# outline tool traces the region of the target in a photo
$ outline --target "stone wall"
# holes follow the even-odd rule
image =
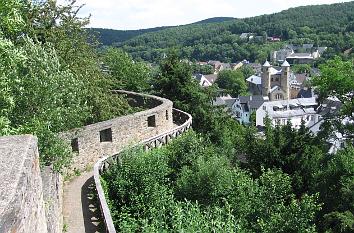
[[[42,233],[47,232],[47,226],[45,214],[45,207],[43,199],[42,186],[42,180],[40,175],[39,158],[37,146],[37,138],[28,135],[22,136],[1,137],[0,140],[0,226],[0,233]]]
[[[61,137],[71,143],[73,149],[78,151],[73,159],[70,171],[76,170],[81,171],[91,168],[101,158],[115,154],[123,148],[133,144],[137,142],[168,131],[173,128],[172,105],[172,101],[154,96],[135,93],[131,92],[119,91],[118,94],[124,94],[130,104],[138,107],[149,108],[147,110],[101,122],[61,133]]]
[[[63,181],[62,176],[58,173],[53,171],[52,167],[41,167],[41,173],[43,188],[43,196],[45,207],[45,214],[47,222],[47,231],[50,233],[61,233],[63,228],[63,216],[62,212],[63,208]]]

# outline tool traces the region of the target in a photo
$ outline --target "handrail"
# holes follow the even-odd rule
[[[111,233],[116,233],[113,221],[101,183],[100,176],[104,171],[108,169],[111,164],[118,159],[119,155],[125,150],[121,150],[116,154],[112,156],[108,156],[99,160],[94,166],[94,179],[98,196],[101,212],[106,228],[106,232]],[[152,137],[142,141],[134,146],[136,147],[143,146],[144,150],[148,150],[154,148],[167,144],[172,139],[177,137],[186,131],[191,128],[192,120],[192,116],[187,113],[177,109],[173,109],[173,117],[174,122],[178,123],[182,120],[184,121],[183,124],[169,131]]]

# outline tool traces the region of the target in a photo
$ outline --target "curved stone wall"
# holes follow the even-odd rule
[[[173,103],[169,100],[155,96],[123,91],[114,91],[115,94],[125,95],[130,105],[137,107],[148,108],[147,110],[135,113],[130,115],[119,117],[80,128],[74,129],[60,134],[61,137],[69,142],[77,153],[73,160],[70,170],[77,170],[82,171],[92,166],[101,158],[113,155],[117,153],[123,148],[143,140],[170,130],[173,128],[172,107]]]
[[[167,132],[160,134],[144,140],[133,146],[137,147],[141,146],[144,150],[148,150],[153,148],[160,147],[166,144],[173,139],[184,133],[186,131],[191,128],[192,123],[192,119],[191,115],[187,113],[177,109],[173,109],[173,121],[176,127]],[[100,175],[107,170],[110,166],[118,161],[121,151],[113,156],[108,156],[99,160],[94,167],[94,178],[100,207],[105,226],[108,233],[116,233],[116,229],[115,229],[109,208],[105,196],[104,191],[101,184]]]
[[[101,208],[104,212],[104,219],[113,225],[110,215],[99,180],[99,175],[109,164],[109,160],[117,157],[111,155],[116,155],[125,148],[132,145],[141,145],[146,149],[161,146],[191,127],[192,119],[190,115],[176,109],[172,110],[172,102],[166,99],[132,92],[120,91],[115,91],[116,94],[124,95],[132,106],[141,107],[147,110],[116,118],[61,133],[60,137],[68,141],[77,152],[70,169],[84,170],[98,162],[95,167],[95,181],[99,196]],[[2,182],[0,186],[0,232],[58,232],[62,230],[61,201],[62,188],[60,176],[55,174],[47,175],[52,171],[42,171],[43,181],[40,174],[37,144],[37,139],[31,136],[0,137],[0,166]],[[42,181],[46,185],[43,189]],[[57,224],[53,224],[56,220]]]

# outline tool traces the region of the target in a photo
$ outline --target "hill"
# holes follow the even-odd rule
[[[212,18],[211,18],[203,20],[193,23],[193,24],[197,24],[212,23],[218,23],[228,21],[236,19],[232,17],[214,17]]]
[[[353,33],[354,25],[354,2],[343,3],[328,5],[320,5],[292,8],[278,13],[242,19],[235,19],[223,18],[216,20],[218,18],[187,25],[167,28],[163,28],[153,31],[146,31],[123,42],[117,45],[132,54],[135,59],[140,58],[144,60],[155,61],[159,60],[168,49],[172,47],[179,48],[183,56],[191,59],[204,60],[215,59],[227,62],[233,62],[238,60],[247,59],[253,61],[261,61],[267,58],[271,50],[282,47],[284,42],[300,44],[307,43],[313,43],[319,46],[327,46],[331,48],[328,51],[329,56],[341,52],[354,46],[354,37]],[[246,32],[251,32],[259,36],[257,40],[250,41],[241,39],[240,34]],[[281,38],[283,42],[275,43],[266,42],[266,36],[276,36]]]
[[[114,44],[118,44],[140,35],[150,32],[154,32],[165,29],[170,27],[156,27],[154,28],[145,29],[133,30],[116,30],[112,29],[96,28],[92,28],[86,29],[90,32],[96,35],[101,44],[109,46]]]
[[[118,45],[123,42],[133,38],[140,35],[151,32],[155,32],[163,30],[169,28],[176,27],[174,26],[164,26],[162,27],[158,27],[145,29],[133,30],[117,30],[113,29],[97,28],[90,28],[86,30],[88,30],[92,33],[96,34],[97,37],[101,44],[104,45],[108,46],[113,45]],[[235,19],[231,17],[213,17],[215,18],[211,18],[203,20],[191,24],[189,25],[196,24],[202,24],[211,23],[222,22],[227,21]]]

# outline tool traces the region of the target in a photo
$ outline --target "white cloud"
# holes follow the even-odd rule
[[[147,28],[159,26],[178,25],[185,24],[212,17],[224,16],[240,18],[272,13],[287,9],[288,8],[304,5],[327,4],[342,2],[347,2],[350,0],[256,0],[249,0],[247,1],[235,0],[147,0],[77,0],[77,4],[85,4],[81,12],[82,17],[91,14],[91,27],[98,27],[120,29],[134,29]],[[65,0],[58,0],[59,3],[65,2]]]

